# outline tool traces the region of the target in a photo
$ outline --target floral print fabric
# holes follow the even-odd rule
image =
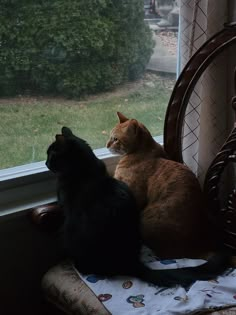
[[[155,315],[167,315],[196,314],[203,311],[208,310],[220,309],[227,306],[236,305],[236,270],[231,268],[222,275],[209,281],[196,281],[193,285],[188,288],[177,286],[173,288],[165,288],[152,285],[135,278],[123,277],[106,278],[93,275],[81,275],[82,278],[99,299],[113,315],[120,315],[124,314],[129,315]],[[161,261],[151,254],[152,253],[146,248],[144,248],[142,259],[150,268],[155,269],[176,268],[186,266],[194,266],[202,263],[205,261],[199,260],[186,259],[170,260],[165,260]]]
[[[76,270],[71,262],[64,262],[49,270],[43,278],[42,285],[45,294],[48,299],[69,314],[98,315],[171,315],[194,314],[202,314],[206,312],[217,310],[224,309],[230,306],[236,306],[236,269],[229,268],[225,273],[215,279],[208,281],[196,281],[193,285],[188,288],[177,286],[173,288],[168,288],[160,287],[147,283],[135,278],[124,277],[119,277],[107,278],[96,275],[82,275]],[[173,260],[159,260],[153,255],[149,249],[143,247],[142,259],[149,267],[154,269],[177,268],[188,266],[194,266],[205,262],[200,260],[183,259]],[[217,315],[236,314],[236,307],[231,311],[229,310],[213,313]]]

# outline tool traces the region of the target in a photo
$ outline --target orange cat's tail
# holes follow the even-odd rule
[[[145,281],[153,283],[157,285],[167,287],[171,287],[177,285],[188,286],[194,282],[198,280],[210,280],[215,278],[226,270],[230,265],[231,255],[228,253],[216,253],[205,263],[199,266],[193,267],[189,267],[174,269],[157,270],[153,270],[147,267],[140,263],[139,268],[138,276]]]

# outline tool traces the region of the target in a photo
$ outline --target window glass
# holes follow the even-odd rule
[[[1,120],[0,129],[0,169],[12,167],[45,160],[47,147],[64,125],[70,127],[74,133],[87,140],[94,149],[105,147],[110,131],[117,121],[116,112],[119,111],[130,117],[140,120],[148,127],[154,137],[162,134],[165,112],[176,77],[177,43],[179,9],[177,1],[118,1],[64,1],[60,0],[42,1],[12,1],[1,1],[0,8],[0,113]]]

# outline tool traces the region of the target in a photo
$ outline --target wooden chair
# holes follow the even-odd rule
[[[195,85],[201,75],[218,54],[228,47],[236,43],[236,23],[225,25],[223,30],[208,40],[195,54],[189,61],[185,67],[176,83],[169,102],[166,114],[164,130],[164,146],[171,159],[183,163],[182,150],[181,146],[182,128],[186,109],[191,95]],[[223,146],[212,162],[205,176],[204,191],[207,198],[209,214],[213,224],[216,224],[222,236],[225,246],[236,252],[236,188],[229,192],[226,202],[222,202],[219,191],[222,184],[221,177],[228,164],[236,162],[236,124],[228,137]],[[68,314],[91,314],[108,315],[110,313],[83,281],[71,263],[65,262],[53,267],[44,277],[42,283],[42,287],[46,297],[50,301]],[[32,216],[34,223],[47,230],[51,229],[53,225],[58,227],[63,221],[63,214],[60,208],[55,204],[50,204],[32,210]],[[236,314],[236,307],[231,307],[224,310],[209,313],[213,315],[225,315]],[[233,97],[231,105],[236,112],[236,96]],[[236,73],[235,75],[235,96],[236,94]]]
[[[186,109],[191,95],[195,85],[204,71],[214,59],[217,56],[225,49],[236,44],[236,23],[225,25],[224,29],[208,40],[193,56],[189,61],[183,70],[176,83],[169,102],[166,114],[164,129],[164,146],[171,159],[183,163],[182,148],[182,128]],[[228,164],[236,161],[236,157],[235,153],[236,147],[236,124],[221,149],[216,156],[209,167],[206,174],[204,184],[204,191],[207,199],[209,214],[214,223],[218,225],[224,239],[225,246],[236,250],[236,190],[229,192],[227,204],[222,205],[219,191],[220,189],[221,177]],[[233,110],[236,111],[236,96],[234,96],[231,103]],[[236,95],[236,69],[234,82]]]

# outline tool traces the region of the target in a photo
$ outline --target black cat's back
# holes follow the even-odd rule
[[[67,217],[65,228],[65,246],[69,251],[70,256],[72,256],[78,269],[88,273],[94,272],[94,259],[96,262],[96,271],[100,274],[121,274],[123,270],[130,260],[137,261],[139,258],[140,242],[139,227],[139,218],[136,206],[135,201],[126,184],[115,180],[108,176],[98,178],[85,188],[90,188],[90,192],[86,196],[78,194],[75,201],[74,208],[70,209],[70,213]],[[86,257],[83,255],[86,251]]]

